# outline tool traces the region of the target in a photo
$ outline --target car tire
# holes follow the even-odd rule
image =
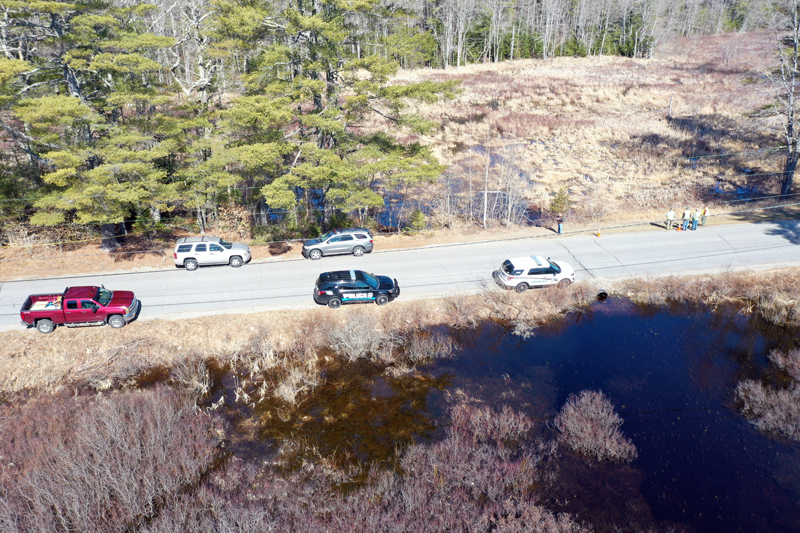
[[[184,266],[187,271],[193,271],[198,269],[198,262],[194,259],[188,259],[184,261]]]
[[[376,304],[380,306],[380,305],[384,305],[388,303],[389,300],[387,295],[379,295],[376,299]]]
[[[319,260],[322,256],[322,255],[321,251],[317,249],[314,249],[309,252],[309,258],[313,260]]]
[[[123,317],[119,315],[111,315],[107,320],[108,325],[115,329],[122,328],[126,323]]]
[[[524,293],[530,287],[525,283],[521,283],[517,285],[514,289],[517,293]]]
[[[364,255],[365,251],[365,249],[361,246],[355,246],[352,251],[352,255],[356,257],[360,257]]]
[[[40,333],[45,334],[49,334],[53,332],[55,328],[53,321],[49,319],[39,319],[36,324],[36,328]]]
[[[342,301],[337,298],[333,298],[329,300],[327,304],[329,308],[333,309],[337,309],[342,306]]]
[[[565,288],[569,286],[572,282],[568,279],[562,279],[557,283],[557,287],[560,288]]]
[[[229,261],[230,266],[235,268],[239,268],[243,265],[243,261],[241,257],[239,256],[232,256]]]

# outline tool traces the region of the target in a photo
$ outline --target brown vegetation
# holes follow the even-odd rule
[[[177,496],[144,531],[152,533],[180,530],[189,533],[212,530],[225,532],[308,531],[333,532],[348,531],[370,533],[375,531],[421,533],[445,531],[583,533],[591,530],[564,513],[557,515],[536,504],[536,487],[554,481],[551,461],[555,449],[546,443],[536,442],[525,429],[531,424],[523,415],[509,410],[493,411],[467,404],[453,406],[455,420],[440,442],[413,445],[400,454],[399,471],[372,469],[367,482],[342,492],[339,488],[349,480],[347,473],[320,466],[288,473],[266,472],[235,460],[224,469],[213,474],[197,491]],[[513,442],[504,428],[512,428]]]
[[[660,47],[653,59],[634,59],[618,57],[556,58],[547,61],[523,60],[497,64],[475,65],[445,71],[409,70],[399,76],[407,81],[460,79],[463,92],[453,103],[420,108],[423,114],[443,124],[435,135],[419,139],[435,147],[440,158],[449,165],[444,185],[421,189],[416,194],[434,207],[432,222],[445,225],[473,224],[482,207],[471,205],[471,195],[458,192],[482,190],[487,171],[491,189],[506,190],[508,174],[521,175],[527,209],[545,212],[556,191],[567,184],[574,210],[569,217],[570,228],[577,224],[604,224],[660,219],[670,206],[711,204],[716,215],[737,204],[737,191],[747,190],[749,196],[771,195],[780,191],[783,156],[769,149],[782,143],[769,120],[753,118],[752,112],[771,102],[756,66],[773,62],[774,37],[766,32],[678,39]],[[496,162],[489,168],[485,155],[492,152]],[[494,227],[502,218],[495,216]]]
[[[560,433],[559,440],[570,448],[582,454],[595,458],[599,461],[630,461],[636,458],[638,454],[634,444],[622,434],[619,429],[623,422],[620,416],[614,412],[613,406],[601,391],[584,391],[577,395],[571,395],[554,420],[554,426]]]
[[[3,531],[124,532],[153,518],[167,499],[187,487],[193,486],[216,460],[219,438],[214,419],[195,410],[193,401],[167,388],[160,386],[153,389],[96,397],[59,395],[41,397],[18,406],[2,406],[0,431],[0,492],[0,527]]]
[[[783,326],[800,326],[800,269],[785,269],[765,272],[733,272],[710,276],[674,276],[654,278],[635,278],[615,284],[611,289],[617,294],[647,305],[662,305],[674,303],[693,302],[714,306],[728,304],[737,306],[742,314],[755,312],[771,323]]]
[[[764,430],[777,432],[796,441],[800,441],[800,349],[796,349],[786,353],[778,351],[773,351],[770,356],[770,360],[790,376],[791,382],[787,388],[777,389],[769,387],[758,381],[746,380],[739,383],[736,390],[737,399],[742,403],[742,411],[745,415],[757,427]]]

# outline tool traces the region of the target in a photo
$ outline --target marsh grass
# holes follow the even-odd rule
[[[742,314],[757,313],[769,322],[781,326],[800,326],[800,269],[784,269],[775,271],[757,272],[732,272],[711,276],[672,276],[653,278],[636,278],[616,283],[612,287],[613,292],[642,304],[656,306],[690,302],[712,306],[725,305],[735,305]]]

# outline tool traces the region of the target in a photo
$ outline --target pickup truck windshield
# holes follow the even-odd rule
[[[104,288],[100,288],[95,296],[95,300],[103,306],[107,306],[110,301],[112,297],[113,292]]]
[[[363,274],[365,282],[373,289],[377,289],[379,287],[379,283],[378,280],[369,274],[365,272]]]

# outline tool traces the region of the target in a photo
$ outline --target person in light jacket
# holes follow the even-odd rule
[[[675,219],[676,215],[673,209],[671,207],[670,209],[666,214],[666,228],[667,230],[671,230],[673,226]]]
[[[682,219],[683,221],[681,230],[685,231],[687,230],[692,217],[691,210],[687,207],[686,207],[683,214]]]

